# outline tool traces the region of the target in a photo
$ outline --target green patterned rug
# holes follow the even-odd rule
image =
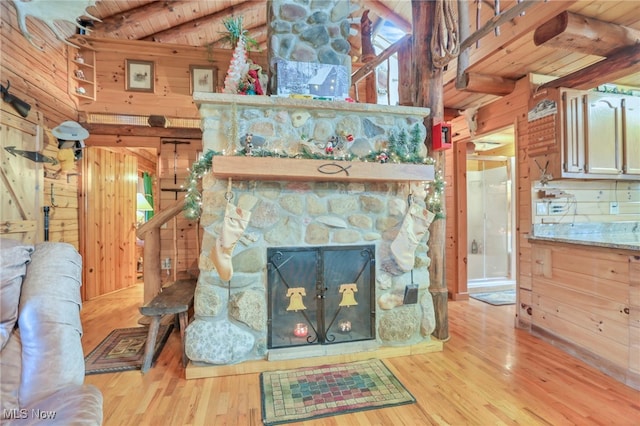
[[[375,409],[406,404],[415,403],[415,399],[388,369],[381,360],[375,359],[366,361],[289,370],[262,372],[260,376],[263,421],[266,426],[338,415],[352,412]]]
[[[469,294],[469,297],[493,305],[511,305],[515,304],[516,299],[516,295],[515,290],[503,290],[505,291],[490,292]]]

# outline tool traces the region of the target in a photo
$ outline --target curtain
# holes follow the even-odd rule
[[[144,195],[148,202],[155,208],[153,194],[153,179],[151,175],[144,171],[143,175],[144,191]],[[145,222],[150,220],[154,215],[154,210],[150,211],[145,211]]]

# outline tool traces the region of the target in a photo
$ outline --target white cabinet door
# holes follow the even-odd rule
[[[617,175],[622,174],[622,97],[603,93],[590,93],[586,95],[587,101],[587,129],[585,141],[585,148],[586,160],[585,171],[590,174]]]
[[[640,97],[626,96],[623,101],[623,172],[628,175],[636,175],[640,176]]]
[[[564,116],[562,118],[563,162],[563,171],[567,173],[584,173],[585,157],[585,146],[584,142],[585,136],[584,103],[584,92],[572,90],[565,90],[562,95],[562,112]]]

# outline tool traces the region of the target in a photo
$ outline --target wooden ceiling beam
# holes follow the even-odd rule
[[[101,19],[101,22],[94,22],[94,26],[91,32],[91,37],[113,37],[112,33],[116,33],[122,29],[139,23],[145,21],[159,17],[173,12],[173,6],[177,3],[182,3],[186,0],[167,0],[161,1],[153,2]]]
[[[516,81],[498,76],[493,76],[476,73],[465,73],[463,80],[464,84],[463,87],[457,87],[458,89],[466,92],[488,94],[498,96],[504,96],[512,93],[515,88]]]
[[[223,20],[232,16],[241,15],[250,11],[253,15],[266,16],[267,10],[267,2],[250,0],[226,8],[215,13],[211,14],[186,22],[163,31],[158,32],[147,36],[142,40],[169,43],[173,42],[177,38],[183,37],[186,32],[190,32],[199,27],[210,26],[209,31],[224,33],[226,29],[223,24]],[[210,43],[209,41],[202,45]]]
[[[571,74],[543,84],[540,88],[553,88],[562,87],[586,90],[594,88],[605,83],[608,83],[634,73],[640,72],[640,43],[635,45],[623,47],[611,54],[605,59]]]
[[[504,23],[500,35],[495,37],[488,37],[483,39],[479,47],[475,47],[472,41],[469,51],[469,58],[467,71],[472,71],[477,68],[484,66],[487,62],[491,63],[495,61],[497,56],[503,55],[515,43],[524,35],[534,30],[539,26],[567,8],[578,0],[565,0],[561,1],[545,2],[538,1],[528,10],[524,16],[518,16],[508,23]],[[449,64],[448,71],[445,71],[443,79],[445,83],[455,80],[457,67],[457,58]],[[474,2],[469,2],[469,7],[475,7]],[[455,61],[456,66],[452,65]]]
[[[607,56],[621,47],[640,43],[640,31],[627,27],[595,19],[564,11],[537,28],[534,33],[534,45],[562,49],[592,55]]]

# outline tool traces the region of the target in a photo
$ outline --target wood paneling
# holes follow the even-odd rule
[[[33,34],[37,44],[43,47],[42,52],[30,44],[20,33],[14,8],[11,2],[0,2],[0,16],[2,29],[0,37],[1,54],[0,73],[3,85],[11,82],[10,93],[31,105],[28,117],[19,117],[9,104],[2,101],[3,132],[10,132],[2,134],[3,146],[18,145],[15,132],[33,135],[33,140],[22,149],[36,150],[44,155],[58,159],[57,141],[50,135],[49,130],[64,121],[77,119],[75,104],[68,94],[67,66],[68,46],[59,41],[52,32],[32,19],[27,20],[28,30]],[[49,240],[67,242],[79,248],[79,241],[77,203],[74,199],[74,192],[78,186],[77,164],[72,164],[62,172],[61,166],[45,163],[36,168],[31,161],[13,157],[8,163],[15,165],[25,161],[19,173],[20,185],[33,197],[38,197],[39,201],[28,209],[30,241],[38,242],[44,240],[43,223],[43,206],[50,206],[50,219]],[[5,222],[13,217],[4,207],[0,213],[0,221]],[[9,198],[3,196],[3,202],[9,202]],[[7,193],[3,187],[2,193]]]
[[[135,239],[137,175],[137,163],[135,157],[98,148],[92,148],[86,151],[82,191],[83,207],[82,213],[83,221],[83,232],[86,244],[83,256],[83,287],[86,300],[134,285],[136,281],[136,248]]]
[[[533,243],[532,324],[534,332],[544,338],[553,340],[555,335],[579,357],[609,372],[623,382],[637,386],[640,382],[640,376],[633,370],[635,357],[631,355],[632,348],[637,344],[637,338],[631,334],[638,330],[630,323],[631,299],[636,300],[640,298],[639,291],[632,278],[634,257],[618,252],[592,249],[588,250],[564,245]]]

